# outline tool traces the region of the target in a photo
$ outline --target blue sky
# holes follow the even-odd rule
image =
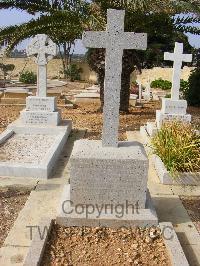
[[[14,9],[12,10],[0,10],[0,27],[6,26],[14,24],[18,24],[29,21],[33,16],[27,14],[26,12],[18,11]],[[199,48],[200,48],[200,36],[196,36],[189,34],[188,33],[189,39],[189,41],[191,45],[196,47]],[[82,44],[81,40],[80,40],[76,42],[75,53],[84,53],[85,51],[85,49]],[[18,48],[25,48],[27,44],[27,41],[26,41],[22,43]]]

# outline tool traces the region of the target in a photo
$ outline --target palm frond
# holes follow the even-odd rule
[[[37,12],[50,12],[53,8],[51,2],[52,1],[44,0],[23,0],[0,0],[0,9],[9,9],[9,8],[13,9],[13,8],[21,10],[26,11],[31,14],[35,14]]]
[[[7,39],[8,41],[7,52],[11,51],[17,44],[24,40],[37,34],[46,34],[55,42],[59,44],[64,42],[73,41],[81,36],[82,32],[83,32],[84,22],[83,18],[79,14],[71,12],[63,11],[64,12],[59,11],[54,13],[53,15],[44,15],[39,18],[23,24],[22,25],[10,26],[0,30],[0,41]]]

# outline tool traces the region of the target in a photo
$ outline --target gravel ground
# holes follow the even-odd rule
[[[4,241],[6,238],[16,219],[20,211],[23,207],[29,195],[30,191],[26,190],[22,190],[11,188],[0,188],[0,247],[2,246]]]
[[[61,108],[62,114],[63,119],[72,119],[74,127],[88,129],[87,136],[85,137],[92,139],[101,139],[102,123],[102,115],[99,111],[100,105],[96,104],[82,104],[75,109]],[[131,107],[128,114],[120,113],[120,126],[119,131],[120,139],[125,139],[125,132],[128,130],[139,130],[140,126],[146,124],[147,121],[155,121],[156,110],[161,108],[160,102],[153,102],[145,103],[144,108],[140,109],[140,108]],[[0,132],[6,129],[9,123],[10,123],[18,118],[20,111],[25,107],[15,106],[0,106]],[[193,121],[192,121],[195,126],[200,127],[200,108],[196,107],[191,107],[187,110],[192,116]]]
[[[193,196],[187,196],[189,197],[183,196],[181,198],[182,202],[188,213],[191,219],[195,225],[200,235],[200,196],[197,197]]]
[[[26,163],[34,163],[39,164],[44,157],[48,150],[54,142],[56,136],[38,135],[18,134],[14,134],[14,135],[1,145],[0,146],[0,161],[6,162],[7,161],[11,162]]]
[[[167,253],[163,240],[158,229],[153,229],[153,233],[157,236],[153,240],[149,235],[150,231],[148,229],[144,230],[138,228],[134,229],[121,229],[117,230],[106,228],[93,228],[71,227],[63,227],[56,225],[54,225],[50,234],[50,238],[47,244],[42,263],[43,266],[101,266],[108,266],[115,265],[119,266],[124,265],[136,265],[167,266],[171,265]]]

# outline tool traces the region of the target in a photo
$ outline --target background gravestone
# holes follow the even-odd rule
[[[57,53],[57,49],[56,44],[53,43],[49,37],[43,34],[39,34],[33,39],[31,43],[27,48],[27,55],[32,57],[38,66],[37,85],[37,96],[27,97],[26,102],[26,110],[22,110],[20,118],[24,124],[43,125],[51,125],[56,126],[60,124],[61,118],[60,111],[57,110],[56,97],[46,97],[47,93],[47,64]]]
[[[174,53],[165,53],[164,56],[165,60],[174,61],[173,72],[172,82],[171,99],[165,98],[162,99],[162,109],[156,112],[156,123],[158,128],[160,128],[163,122],[163,121],[176,120],[182,121],[185,122],[191,122],[191,115],[187,114],[186,115],[187,109],[187,101],[185,100],[181,100],[179,99],[180,89],[181,71],[183,62],[191,62],[192,60],[192,54],[183,54],[183,44],[181,43],[177,43],[176,41],[175,46]]]

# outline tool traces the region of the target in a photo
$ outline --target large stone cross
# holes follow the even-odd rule
[[[169,52],[164,53],[164,60],[173,61],[174,61],[173,72],[172,84],[172,88],[171,99],[174,100],[179,100],[180,84],[181,77],[181,73],[182,63],[185,62],[191,62],[192,60],[192,54],[183,54],[183,44],[181,43],[176,42],[175,45],[174,53],[167,53]]]
[[[83,35],[83,42],[86,47],[91,48],[106,48],[105,70],[104,91],[104,107],[103,114],[104,122],[103,126],[102,145],[106,147],[118,147],[118,138],[119,116],[120,95],[121,85],[122,59],[124,49],[131,49],[146,50],[147,46],[147,34],[143,33],[124,32],[124,23],[125,11],[119,10],[115,10],[109,9],[107,12],[107,32],[85,32]]]
[[[38,66],[37,90],[37,96],[42,97],[46,97],[47,93],[47,64],[57,53],[57,49],[56,45],[47,35],[43,34],[38,34],[32,41],[28,46],[26,52],[27,52],[27,56],[33,57],[35,62]]]

